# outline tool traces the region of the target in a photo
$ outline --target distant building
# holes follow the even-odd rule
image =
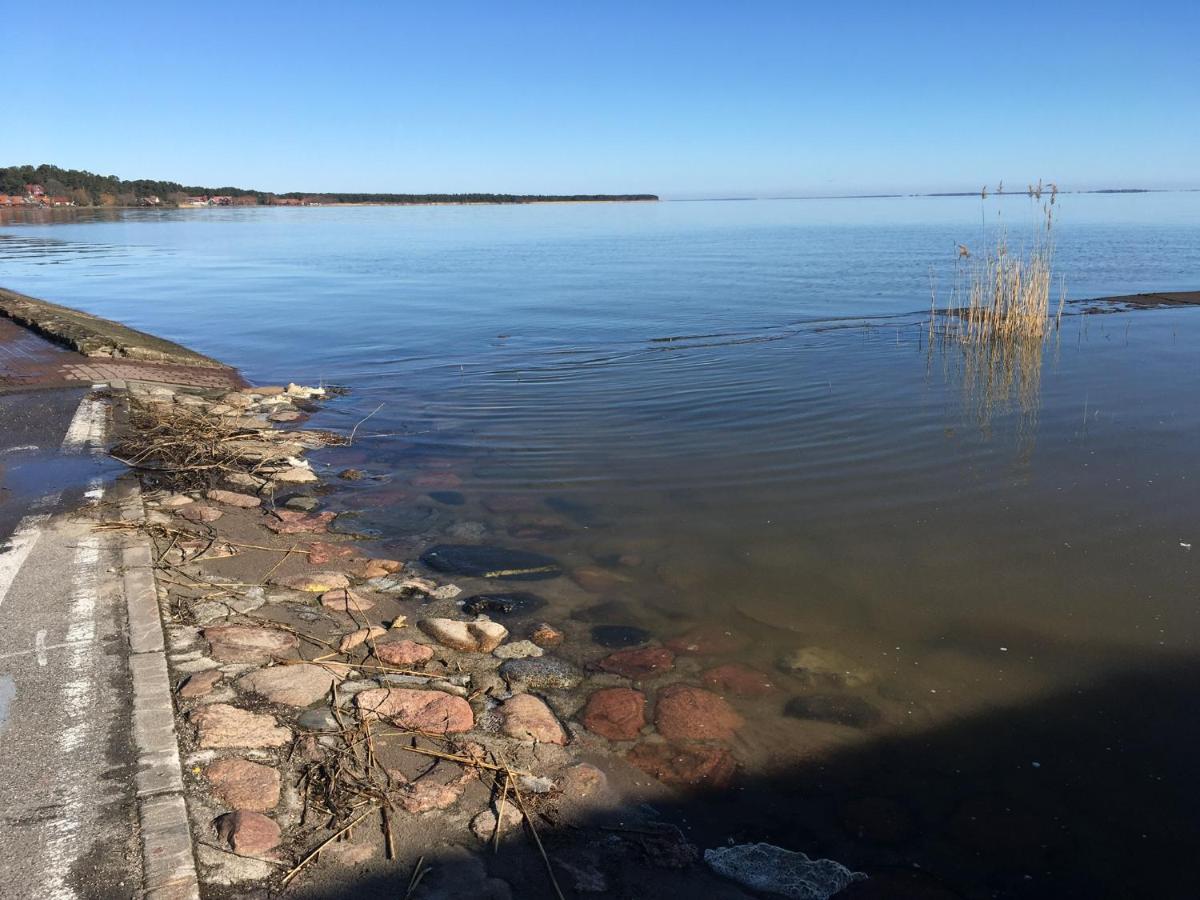
[[[53,196],[46,199],[49,204],[54,207],[67,206],[75,206],[74,201],[65,196]]]
[[[157,206],[161,204],[161,199],[156,195],[148,195],[150,196],[143,197],[141,201],[141,205],[146,206]]]
[[[25,187],[25,191],[27,196],[38,198],[43,197],[45,193],[44,187],[39,184],[27,184]]]
[[[222,195],[214,196],[209,198],[209,204],[215,206],[229,206],[233,205],[233,200],[232,196]]]
[[[188,196],[190,197],[185,197],[180,206],[196,207],[207,206],[208,204],[208,196]]]
[[[13,202],[13,198],[8,195],[4,194],[0,194],[0,206],[11,206]]]

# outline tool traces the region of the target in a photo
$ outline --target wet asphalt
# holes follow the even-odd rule
[[[0,897],[72,899],[133,896],[141,889],[133,783],[133,753],[130,744],[130,694],[123,598],[111,573],[118,566],[115,553],[93,526],[100,513],[80,514],[92,493],[121,468],[101,453],[62,453],[63,439],[86,391],[80,389],[49,389],[0,394]]]

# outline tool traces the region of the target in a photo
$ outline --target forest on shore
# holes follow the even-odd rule
[[[65,198],[77,206],[140,206],[156,200],[155,205],[187,205],[189,198],[229,197],[234,205],[288,205],[333,203],[362,204],[495,203],[524,203],[578,201],[649,201],[659,199],[653,194],[526,195],[481,193],[443,194],[294,192],[278,193],[228,186],[214,187],[185,185],[176,182],[147,179],[124,180],[119,177],[43,164],[0,167],[0,194],[25,197],[28,185],[37,185],[49,197]]]

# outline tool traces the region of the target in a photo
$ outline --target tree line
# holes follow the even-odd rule
[[[228,196],[246,202],[266,205],[274,202],[423,204],[436,203],[527,203],[561,201],[634,201],[657,200],[656,194],[591,195],[525,195],[474,193],[458,194],[318,193],[290,192],[282,194],[227,186],[220,187],[188,186],[176,182],[145,179],[125,180],[113,175],[100,175],[83,170],[65,169],[50,164],[0,167],[0,194],[24,196],[27,185],[40,184],[48,197],[68,197],[79,206],[138,206],[152,196],[167,204],[179,203],[192,196]]]

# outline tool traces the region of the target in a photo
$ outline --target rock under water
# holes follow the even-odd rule
[[[562,573],[562,569],[554,558],[531,552],[492,546],[485,546],[443,544],[432,547],[421,556],[421,562],[438,572],[474,577],[520,580],[537,580],[559,577]]]
[[[865,874],[854,872],[837,862],[829,859],[810,859],[805,853],[790,851],[767,843],[756,843],[705,850],[704,859],[713,871],[751,889],[798,900],[827,900],[853,882],[867,879]]]
[[[463,604],[464,612],[475,615],[480,614],[519,615],[533,612],[545,606],[546,602],[541,596],[528,592],[516,591],[510,592],[480,594],[467,598]]]

